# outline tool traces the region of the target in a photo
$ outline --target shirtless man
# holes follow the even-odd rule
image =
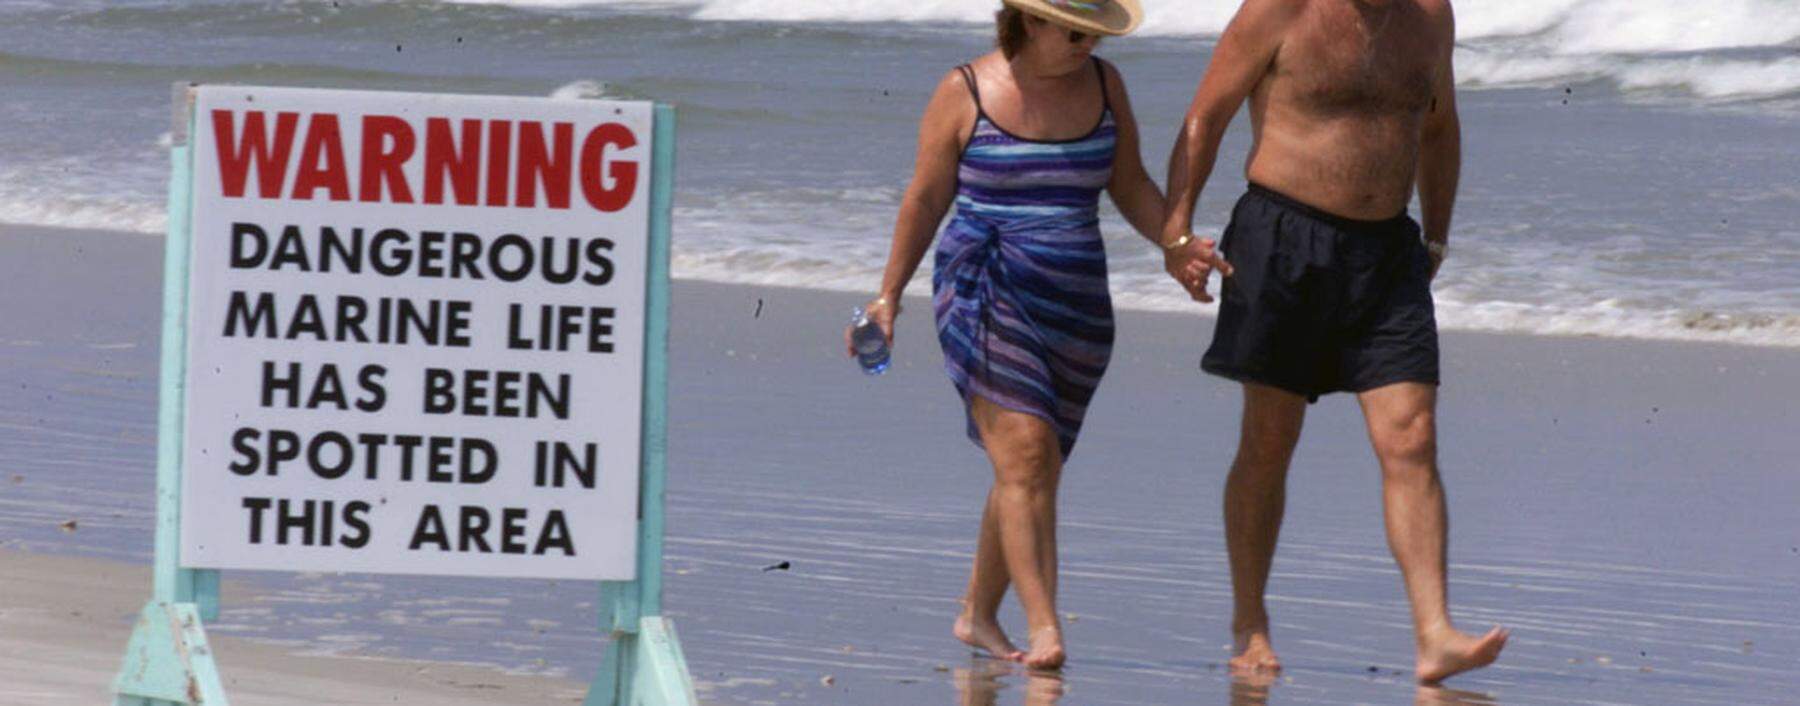
[[[1211,301],[1205,286],[1213,268],[1225,276],[1215,337],[1201,364],[1208,372],[1242,382],[1244,401],[1240,441],[1226,484],[1223,515],[1234,590],[1234,670],[1278,671],[1264,595],[1284,508],[1286,475],[1308,402],[1335,390],[1357,393],[1382,476],[1387,537],[1410,599],[1417,647],[1416,678],[1425,684],[1493,662],[1509,635],[1498,627],[1479,637],[1452,627],[1446,597],[1447,510],[1436,464],[1435,427],[1438,345],[1429,284],[1444,256],[1460,167],[1460,138],[1451,66],[1455,24],[1448,0],[1246,0],[1220,39],[1173,150],[1168,178],[1169,208],[1162,232],[1166,268],[1197,300]],[[1251,190],[1238,201],[1220,247],[1191,233],[1194,204],[1214,161],[1226,126],[1248,98],[1255,142],[1245,167]],[[1424,232],[1405,212],[1417,182]]]

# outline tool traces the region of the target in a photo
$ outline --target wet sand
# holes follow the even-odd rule
[[[1453,615],[1469,631],[1506,623],[1515,633],[1499,665],[1422,694],[1412,684],[1406,605],[1382,536],[1377,473],[1353,399],[1333,396],[1312,407],[1291,477],[1287,518],[1270,588],[1276,643],[1288,670],[1270,684],[1234,683],[1225,671],[1229,591],[1219,519],[1220,488],[1236,435],[1237,389],[1196,370],[1210,319],[1121,311],[1118,347],[1061,490],[1062,600],[1071,659],[1061,676],[1035,676],[972,657],[948,636],[989,474],[981,454],[963,438],[959,403],[942,373],[926,300],[908,299],[893,371],[866,379],[841,357],[840,326],[859,295],[681,281],[674,286],[667,602],[706,700],[717,703],[974,704],[1348,703],[1787,703],[1800,680],[1800,461],[1800,436],[1791,422],[1800,388],[1800,355],[1793,350],[1642,341],[1446,333],[1439,441],[1452,518]],[[161,240],[138,235],[0,226],[0,505],[0,547],[142,564],[147,561]],[[587,679],[598,657],[591,584],[237,573],[252,588],[235,601],[229,592],[219,634],[285,640],[335,653],[484,662],[539,679]],[[118,651],[140,594],[117,619]],[[1024,621],[1010,600],[1002,619],[1018,634]]]

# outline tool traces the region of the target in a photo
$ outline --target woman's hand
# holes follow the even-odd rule
[[[875,322],[883,332],[888,346],[892,349],[894,337],[894,322],[901,309],[897,298],[882,297],[871,301],[864,306],[864,311],[868,318]],[[854,326],[847,326],[843,335],[847,356],[856,357],[853,340]]]
[[[943,75],[921,119],[913,177],[902,200],[887,261],[878,290],[883,295],[865,305],[865,311],[881,328],[890,347],[893,342],[893,323],[900,311],[899,294],[910,280],[929,247],[954,199],[957,187],[957,171],[965,141],[964,130],[972,131],[978,109],[960,71],[952,69]],[[855,356],[850,329],[846,327],[845,344],[847,354]]]
[[[1216,269],[1223,278],[1233,275],[1233,267],[1215,250],[1215,241],[1210,238],[1193,238],[1188,234],[1186,242],[1176,247],[1164,249],[1164,270],[1183,287],[1195,301],[1210,302],[1214,299],[1207,291],[1207,282],[1212,272]]]

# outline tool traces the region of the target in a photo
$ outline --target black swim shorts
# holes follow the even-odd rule
[[[1382,221],[1351,220],[1322,211],[1253,183],[1236,204],[1220,249],[1236,273],[1225,279],[1213,342],[1201,361],[1204,371],[1231,379],[1277,387],[1315,400],[1322,394],[1339,391],[1360,392],[1399,382],[1439,383],[1439,349],[1430,284],[1431,265],[1417,223],[1404,213]]]

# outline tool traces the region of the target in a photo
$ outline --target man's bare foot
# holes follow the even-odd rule
[[[1063,641],[1059,626],[1052,625],[1033,630],[1030,635],[1030,650],[1023,656],[1022,661],[1026,666],[1036,669],[1055,670],[1061,668],[1065,661],[1065,653]]]
[[[1479,637],[1446,628],[1435,636],[1421,641],[1416,667],[1417,681],[1422,684],[1434,684],[1455,674],[1487,666],[1497,659],[1509,636],[1509,631],[1496,626],[1483,636]]]
[[[1280,671],[1281,665],[1272,647],[1267,628],[1258,628],[1234,633],[1234,655],[1229,661],[1230,669],[1235,673],[1274,673]]]
[[[1011,643],[998,623],[991,617],[978,619],[966,610],[957,619],[953,627],[953,633],[958,639],[974,648],[983,650],[1000,659],[1018,662],[1024,657],[1024,653]]]

